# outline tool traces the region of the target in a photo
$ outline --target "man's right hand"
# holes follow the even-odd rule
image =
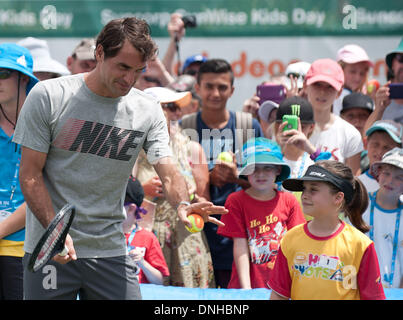
[[[77,258],[75,250],[73,243],[73,241],[69,234],[67,234],[65,242],[65,247],[67,248],[68,252],[66,255],[62,256],[60,254],[56,254],[53,258],[54,261],[57,262],[61,264],[65,264],[72,260],[77,260]]]

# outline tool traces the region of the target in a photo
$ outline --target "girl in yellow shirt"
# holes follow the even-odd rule
[[[308,168],[304,176],[298,179],[288,179],[283,182],[284,188],[291,191],[302,191],[301,199],[304,213],[314,217],[311,221],[290,230],[283,238],[274,268],[270,276],[269,285],[272,290],[271,299],[296,299],[311,300],[324,299],[328,300],[351,299],[385,299],[383,288],[380,281],[380,273],[376,254],[373,242],[364,234],[369,228],[362,219],[362,215],[368,204],[368,196],[361,182],[353,176],[351,169],[339,161],[328,161],[320,161]],[[355,227],[349,225],[339,219],[339,212],[344,212]]]

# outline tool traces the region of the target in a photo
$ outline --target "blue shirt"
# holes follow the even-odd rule
[[[237,155],[241,150],[236,150],[237,145],[235,142],[236,119],[235,112],[229,110],[230,117],[225,127],[221,129],[211,129],[202,121],[200,112],[198,112],[196,121],[197,125],[197,130],[199,141],[203,148],[207,159],[208,167],[210,171],[214,168],[216,160],[219,154],[224,151],[230,151]],[[232,240],[217,234],[217,230],[218,226],[212,223],[205,224],[204,229],[211,252],[214,268],[220,270],[232,270],[233,255]],[[210,184],[210,194],[211,200],[215,205],[224,206],[226,200],[229,194],[230,194],[242,188],[239,185],[230,183],[220,187]],[[255,137],[262,137],[263,133],[259,123],[255,118],[252,122],[252,129],[254,129]],[[221,218],[221,215],[216,215],[217,220]]]
[[[16,170],[18,170],[21,156],[21,150],[19,146],[12,142],[12,137],[10,137],[0,128],[0,182],[0,210],[3,212],[13,212],[25,201],[20,187],[19,178],[19,174],[16,175]],[[24,241],[25,237],[25,228],[24,228],[4,238],[5,240],[18,241]],[[15,189],[12,198],[11,197],[13,186]]]

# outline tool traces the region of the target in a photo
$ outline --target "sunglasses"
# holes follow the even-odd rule
[[[194,76],[196,76],[198,72],[196,70],[190,69],[186,71],[185,70],[184,74]]]
[[[171,103],[166,103],[162,105],[165,108],[172,112],[175,112],[181,108],[174,102],[169,102]]]
[[[0,79],[2,80],[10,78],[11,74],[15,71],[5,69],[4,70],[0,70]]]
[[[161,86],[161,82],[156,78],[148,76],[144,76],[144,80],[148,82],[158,84],[156,85]]]
[[[290,73],[286,75],[290,78],[290,76],[293,76],[295,78],[299,78],[304,79],[305,77],[305,75],[304,74],[296,73]]]
[[[142,218],[140,214],[144,215],[147,214],[148,211],[142,207],[141,206],[137,206],[135,203],[136,207],[136,209],[134,213],[137,220],[140,220]],[[127,207],[131,205],[132,204],[134,204],[133,202],[124,202],[124,207]]]
[[[395,57],[398,62],[403,63],[403,54],[399,53],[398,53],[394,55],[396,56]]]

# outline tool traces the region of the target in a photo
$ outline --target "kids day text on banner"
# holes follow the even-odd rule
[[[236,110],[241,109],[243,101],[254,93],[258,84],[283,71],[290,62],[301,60],[310,62],[323,57],[336,58],[337,50],[346,44],[354,43],[363,47],[375,64],[375,68],[370,71],[370,78],[376,78],[384,84],[386,70],[384,60],[385,55],[396,47],[403,33],[403,8],[399,1],[355,0],[343,0],[321,1],[311,0],[299,1],[285,0],[281,1],[269,0],[206,0],[202,2],[196,0],[96,1],[59,0],[53,2],[41,1],[0,0],[0,41],[17,41],[23,37],[32,36],[47,40],[53,57],[63,63],[76,45],[83,37],[94,37],[109,20],[126,16],[136,16],[145,19],[150,25],[152,34],[160,48],[160,58],[164,55],[169,42],[167,27],[172,12],[179,12],[184,15],[193,14],[197,20],[197,27],[187,30],[186,36],[180,43],[180,55],[182,60],[191,55],[201,53],[211,58],[222,58],[228,60],[234,68],[235,80],[235,92],[228,104],[229,109]]]

